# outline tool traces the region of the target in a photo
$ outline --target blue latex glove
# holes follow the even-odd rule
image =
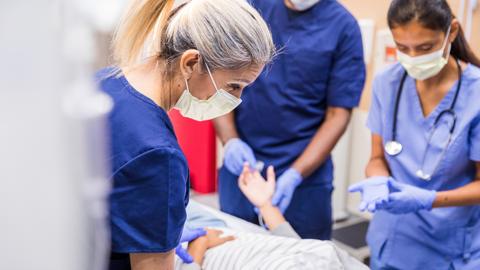
[[[240,175],[243,169],[244,163],[247,162],[253,167],[257,162],[252,149],[243,141],[237,138],[229,140],[225,145],[224,160],[224,164],[228,170],[232,173],[236,175]]]
[[[272,204],[280,209],[283,214],[287,208],[291,201],[294,192],[297,186],[301,183],[303,179],[300,173],[294,169],[291,168],[286,171],[278,178],[275,192],[272,199]]]
[[[431,210],[434,201],[436,197],[436,191],[419,188],[415,186],[401,183],[391,178],[388,183],[389,185],[390,193],[388,199],[388,201],[379,206],[382,209],[384,209],[394,214],[404,214],[414,212],[421,210]]]
[[[351,192],[360,192],[362,195],[362,199],[358,209],[361,211],[367,210],[373,213],[377,210],[378,206],[387,201],[388,200],[389,192],[388,182],[390,178],[383,176],[379,176],[375,177],[371,177],[359,183],[351,185],[348,190]]]
[[[206,230],[202,228],[192,229],[184,228],[180,241],[180,244],[176,247],[175,251],[178,256],[180,257],[183,262],[189,264],[193,262],[193,259],[191,255],[183,248],[181,244],[186,242],[190,242],[198,238],[207,234]]]

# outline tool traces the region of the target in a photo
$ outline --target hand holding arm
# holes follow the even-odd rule
[[[180,241],[180,243],[175,250],[177,255],[181,258],[183,262],[188,263],[192,263],[193,259],[191,255],[181,246],[182,243],[194,241],[194,240],[207,234],[207,231],[202,228],[193,229],[193,230],[186,228],[184,228]]]
[[[204,257],[207,250],[221,245],[227,242],[236,239],[232,236],[222,237],[222,231],[210,229],[206,229],[206,235],[200,237],[193,241],[189,243],[188,249],[188,253],[192,256],[194,262],[201,266],[203,262]]]
[[[228,114],[217,118],[213,120],[215,127],[216,133],[219,138],[224,146],[224,164],[227,169],[232,173],[236,175],[240,175],[244,163],[249,162],[253,167],[256,163],[256,159],[254,155],[253,151],[249,145],[240,139],[235,125],[234,116],[234,111]]]

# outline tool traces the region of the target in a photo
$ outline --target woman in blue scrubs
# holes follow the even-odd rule
[[[221,210],[252,222],[257,222],[258,218],[253,206],[238,188],[237,181],[245,161],[253,165],[258,161],[274,166],[279,175],[273,203],[283,211],[287,219],[302,238],[330,239],[332,220],[331,196],[333,188],[333,166],[330,153],[348,125],[352,108],[357,106],[364,86],[365,72],[361,34],[356,20],[341,4],[333,0],[257,0],[252,2],[271,27],[275,44],[283,50],[273,63],[245,93],[243,103],[235,112],[217,120],[217,133],[225,145],[224,165],[219,171],[219,190]]]
[[[472,52],[463,34],[461,27],[445,0],[393,0],[388,13],[388,22],[397,46],[399,62],[377,76],[373,85],[373,98],[367,126],[372,130],[372,155],[366,171],[368,179],[351,187],[350,191],[362,191],[361,209],[375,212],[368,231],[367,240],[371,250],[371,269],[463,269],[480,269],[480,75],[480,61]]]
[[[112,97],[115,107],[110,117],[111,141],[111,156],[113,187],[110,199],[110,210],[112,239],[110,269],[132,269],[136,270],[161,269],[173,269],[173,251],[182,239],[191,240],[199,235],[194,232],[182,233],[186,215],[185,208],[188,202],[189,174],[186,159],[179,146],[167,113],[172,108],[178,109],[182,115],[199,121],[211,119],[230,112],[241,102],[240,96],[244,87],[254,81],[263,68],[272,59],[275,49],[268,27],[256,10],[243,0],[208,0],[188,2],[172,10],[174,0],[137,0],[130,8],[114,38],[114,55],[118,66],[100,71],[98,75],[101,88]]]

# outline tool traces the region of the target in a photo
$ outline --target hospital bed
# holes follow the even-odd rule
[[[265,235],[271,235],[271,233],[267,230],[262,227],[252,223],[246,221],[226,213],[220,211],[195,200],[196,199],[191,200],[203,210],[224,221],[229,229],[241,232],[262,234]],[[337,241],[331,241],[336,245],[338,249],[342,249],[351,255],[352,260],[360,261],[357,254],[352,254],[348,248]]]
[[[203,210],[210,213],[216,217],[224,221],[228,227],[234,230],[245,232],[265,234],[270,234],[267,230],[255,224],[246,221],[226,213],[222,212],[218,210],[203,204],[195,199],[191,200],[197,202],[199,207]]]

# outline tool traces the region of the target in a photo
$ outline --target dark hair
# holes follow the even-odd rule
[[[407,24],[414,20],[416,20],[425,27],[432,30],[440,30],[446,33],[452,21],[455,17],[453,14],[451,9],[446,0],[393,0],[388,11],[388,26],[392,29],[398,26],[402,26]],[[458,34],[452,45],[451,52],[450,54],[455,58],[474,65],[480,68],[480,60],[474,53],[470,47],[460,26]]]

